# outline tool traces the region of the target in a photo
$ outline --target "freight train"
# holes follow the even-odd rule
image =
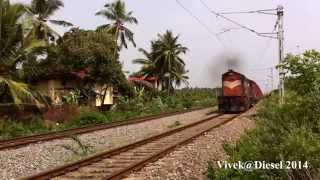
[[[260,100],[263,96],[263,94],[257,83],[247,78],[243,74],[230,70],[222,75],[222,90],[221,94],[218,98],[218,108],[220,112],[229,113],[235,113],[247,111],[251,107]]]

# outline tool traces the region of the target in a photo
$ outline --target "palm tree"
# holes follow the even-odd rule
[[[179,36],[174,36],[171,31],[167,31],[164,35],[159,35],[157,40],[151,42],[151,51],[149,54],[146,50],[140,49],[140,51],[144,54],[145,58],[141,59],[137,59],[133,61],[136,64],[141,64],[142,67],[139,73],[145,76],[153,76],[157,77],[158,81],[162,86],[162,88],[171,91],[173,90],[173,84],[179,86],[183,83],[187,84],[188,76],[185,75],[189,72],[185,68],[185,64],[183,59],[181,58],[181,54],[186,54],[187,48],[178,43]]]
[[[133,60],[134,65],[135,64],[139,64],[142,65],[142,66],[139,72],[138,71],[135,75],[144,77],[146,78],[151,77],[155,77],[157,80],[157,88],[159,88],[159,83],[160,85],[159,78],[159,69],[156,65],[154,60],[155,60],[152,53],[147,52],[145,49],[140,48],[139,51],[146,57]]]
[[[54,37],[60,37],[60,35],[51,28],[47,23],[48,22],[58,25],[66,27],[70,26],[74,26],[70,23],[65,21],[59,20],[54,20],[50,19],[50,15],[51,16],[58,10],[65,5],[63,3],[61,0],[32,0],[30,7],[26,7],[26,11],[28,12],[29,17],[28,21],[29,21],[28,25],[32,27],[29,27],[29,31],[27,37],[39,39],[42,39],[48,42],[53,41],[57,38]]]
[[[176,69],[178,70],[172,71],[172,82],[171,87],[173,87],[173,83],[177,86],[175,87],[180,87],[182,84],[189,85],[188,79],[190,78],[186,75],[190,72],[184,68],[186,67],[179,67],[181,68]]]
[[[145,49],[140,48],[139,51],[146,57],[133,60],[134,65],[135,64],[139,64],[143,66],[142,67],[138,74],[145,77],[156,77],[157,75],[157,68],[154,62],[154,58],[152,57],[152,53],[147,52]]]
[[[9,95],[13,103],[20,104],[26,101],[36,101],[33,95],[29,89],[26,84],[17,82],[12,79],[12,75],[15,71],[18,63],[24,60],[28,53],[32,52],[36,48],[41,47],[43,43],[36,41],[31,41],[25,42],[23,36],[23,30],[22,26],[19,22],[23,16],[25,12],[24,6],[20,4],[10,4],[9,0],[0,0],[0,103],[5,103],[2,101],[6,101],[4,97],[8,97]]]
[[[186,78],[181,78],[185,76],[181,75],[188,73],[185,69],[185,64],[184,60],[180,57],[181,55],[186,53],[187,49],[187,48],[178,43],[179,36],[174,36],[172,32],[170,31],[166,31],[166,33],[162,35],[158,35],[158,39],[154,44],[154,52],[156,59],[155,58],[155,63],[157,67],[161,67],[160,71],[161,77],[163,80],[163,86],[168,90],[173,90],[173,83],[174,81],[178,82],[180,86],[180,81],[176,81],[178,79],[183,79],[183,83]]]
[[[132,15],[133,13],[132,11],[128,12],[127,11],[126,7],[124,2],[120,0],[116,0],[115,2],[106,4],[104,9],[96,13],[97,16],[101,16],[104,17],[109,20],[112,21],[111,24],[101,25],[103,26],[98,27],[98,29],[106,29],[114,35],[116,39],[116,43],[118,47],[118,40],[120,40],[120,49],[123,45],[126,48],[128,48],[126,40],[127,39],[132,43],[135,48],[136,44],[133,38],[134,34],[130,29],[125,26],[126,23],[133,24],[138,24],[138,20]]]

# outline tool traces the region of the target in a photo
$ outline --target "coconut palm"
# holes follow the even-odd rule
[[[174,36],[171,31],[167,31],[164,35],[158,35],[158,39],[151,42],[151,52],[149,53],[141,48],[140,51],[144,54],[145,58],[141,59],[137,59],[132,62],[143,65],[139,73],[145,76],[153,76],[157,77],[158,81],[162,86],[162,88],[172,91],[173,89],[173,84],[176,84],[176,86],[180,86],[183,83],[187,84],[188,77],[185,75],[189,72],[185,68],[184,60],[180,56],[186,53],[187,48],[178,43],[179,36]]]
[[[177,70],[172,72],[173,79],[173,83],[178,87],[182,85],[182,84],[189,85],[189,81],[188,83],[189,76],[188,78],[187,73],[189,73],[189,71],[184,68],[186,67],[182,67],[178,69]],[[172,83],[171,86],[172,87],[173,87]]]
[[[155,77],[157,80],[157,87],[159,88],[160,81],[159,80],[159,70],[155,63],[154,64],[155,57],[154,59],[153,54],[148,52],[144,49],[140,48],[139,51],[146,57],[133,60],[134,65],[135,64],[139,64],[142,65],[140,71],[135,74],[137,76],[141,76],[146,78],[151,77]]]
[[[19,19],[23,16],[24,12],[24,9],[22,5],[18,4],[11,5],[9,1],[7,0],[0,0],[0,62],[1,66],[0,68],[0,72],[7,71],[9,70],[10,65],[12,65],[13,59],[19,48],[17,47],[21,46],[23,38],[23,30],[22,25],[17,23]]]
[[[65,5],[63,3],[61,0],[32,0],[31,5],[25,9],[28,13],[29,17],[27,21],[29,26],[29,31],[27,37],[46,40],[47,42],[54,41],[57,37],[61,36],[56,32],[46,23],[49,22],[56,25],[65,26],[63,27],[74,26],[70,23],[62,20],[53,20],[49,18],[58,10]]]
[[[115,35],[117,46],[120,39],[120,47],[124,46],[125,48],[129,47],[127,45],[126,39],[127,39],[132,43],[135,48],[136,44],[133,38],[134,34],[130,29],[125,26],[126,23],[133,24],[138,24],[138,20],[132,15],[133,13],[132,11],[128,12],[127,11],[126,7],[124,2],[120,0],[116,0],[115,2],[106,4],[104,9],[96,13],[97,16],[101,16],[111,21],[113,21],[109,24],[103,25],[97,28],[100,29],[106,29],[110,32]]]
[[[187,48],[178,43],[179,36],[174,36],[172,32],[170,31],[166,31],[166,33],[162,35],[158,35],[158,39],[154,44],[154,48],[155,63],[157,67],[161,67],[160,71],[161,77],[163,80],[163,87],[164,87],[169,90],[173,90],[173,82],[177,79],[178,75],[182,75],[186,73],[185,68],[185,64],[184,60],[180,57],[181,55],[186,53],[187,49]]]
[[[133,60],[134,65],[135,64],[139,64],[143,66],[142,67],[138,74],[139,75],[146,77],[156,77],[158,75],[157,70],[157,68],[154,62],[154,57],[153,59],[152,53],[147,52],[145,49],[140,48],[139,51],[146,57]]]
[[[18,63],[24,60],[26,56],[36,48],[43,46],[43,43],[36,41],[31,41],[25,42],[23,36],[23,30],[22,26],[19,22],[25,13],[23,5],[19,4],[10,4],[10,0],[0,0],[0,103],[9,99],[3,97],[9,97],[10,100],[15,103],[20,104],[26,101],[36,100],[26,85],[12,80],[12,75],[15,71]]]

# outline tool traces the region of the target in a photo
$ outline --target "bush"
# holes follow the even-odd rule
[[[0,133],[1,139],[5,139],[9,138],[22,136],[29,135],[41,132],[46,132],[50,130],[51,129],[48,129],[40,118],[37,117],[32,120],[28,122],[19,122],[11,120],[0,120]]]
[[[183,107],[186,108],[191,108],[193,104],[193,101],[190,99],[184,99],[182,102]]]
[[[68,124],[67,127],[81,127],[91,125],[99,124],[109,122],[109,121],[105,115],[101,113],[97,112],[88,112],[90,113],[85,113],[81,115],[77,118]]]
[[[43,114],[44,119],[47,120],[60,123],[67,122],[71,120],[80,115],[80,110],[78,106],[72,105],[65,105],[61,106],[53,107],[50,108],[44,113]]]
[[[303,180],[320,179],[320,76],[319,72],[320,68],[320,52],[312,50],[300,55],[288,55],[285,60],[280,66],[286,74],[285,83],[287,90],[285,99],[283,104],[279,104],[279,100],[277,96],[273,95],[267,100],[263,107],[258,113],[256,121],[257,127],[249,132],[235,145],[230,145],[226,146],[226,150],[230,158],[229,160],[234,162],[239,161],[264,161],[269,162],[292,161],[308,162],[308,168],[299,169],[265,170],[241,171],[232,169],[215,171],[209,168],[209,173],[212,179],[292,179]]]
[[[0,132],[3,137],[12,137],[32,134],[36,134],[41,132],[73,128],[88,126],[103,123],[109,123],[114,121],[118,121],[149,115],[159,114],[160,113],[181,110],[185,108],[200,107],[206,107],[214,105],[216,102],[214,89],[199,89],[187,89],[177,90],[174,94],[170,95],[166,92],[160,92],[156,97],[152,96],[140,97],[131,99],[123,97],[119,98],[116,106],[115,106],[108,111],[102,113],[94,112],[96,110],[86,107],[82,107],[67,105],[66,106],[53,108],[44,113],[44,119],[53,121],[54,125],[51,127],[45,127],[44,122],[40,119],[35,122],[28,123],[30,125],[16,122],[8,122],[4,125]],[[55,125],[56,122],[63,123],[58,126]]]
[[[300,170],[263,170],[243,171],[228,169],[230,170],[219,170],[215,172],[211,169],[209,172],[210,175],[214,174],[214,179],[242,178],[246,179],[250,178],[263,179],[288,179],[292,177],[303,180],[313,176],[315,180],[319,174],[320,166],[320,113],[319,109],[320,101],[319,102],[320,93],[316,96],[297,96],[297,94],[292,92],[287,92],[287,96],[284,104],[280,106],[278,97],[272,97],[267,100],[262,109],[258,112],[256,121],[257,125],[256,128],[250,131],[235,145],[227,145],[225,149],[230,157],[229,162],[262,161],[270,162],[291,161],[300,161],[303,163],[307,161],[309,168]]]

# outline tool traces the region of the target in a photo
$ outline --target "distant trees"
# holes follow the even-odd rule
[[[116,39],[116,43],[118,46],[118,42],[120,39],[120,49],[123,45],[126,49],[128,47],[126,41],[129,40],[136,48],[136,44],[134,40],[134,34],[130,29],[126,27],[126,23],[133,24],[138,24],[138,20],[133,16],[133,12],[131,11],[127,12],[127,10],[124,2],[120,0],[113,1],[115,2],[105,4],[104,9],[96,13],[97,16],[101,16],[111,21],[111,23],[100,26],[98,29],[103,29],[113,34]]]
[[[179,86],[183,83],[187,84],[188,75],[186,75],[188,72],[185,67],[185,63],[181,56],[187,52],[187,48],[178,42],[180,36],[174,36],[171,31],[167,31],[163,35],[159,34],[157,40],[151,42],[151,51],[149,52],[143,49],[139,50],[144,54],[145,58],[137,59],[132,62],[143,65],[139,73],[140,74],[147,77],[150,76],[155,76],[158,80],[164,90],[165,89],[171,91],[174,89],[174,84]]]

